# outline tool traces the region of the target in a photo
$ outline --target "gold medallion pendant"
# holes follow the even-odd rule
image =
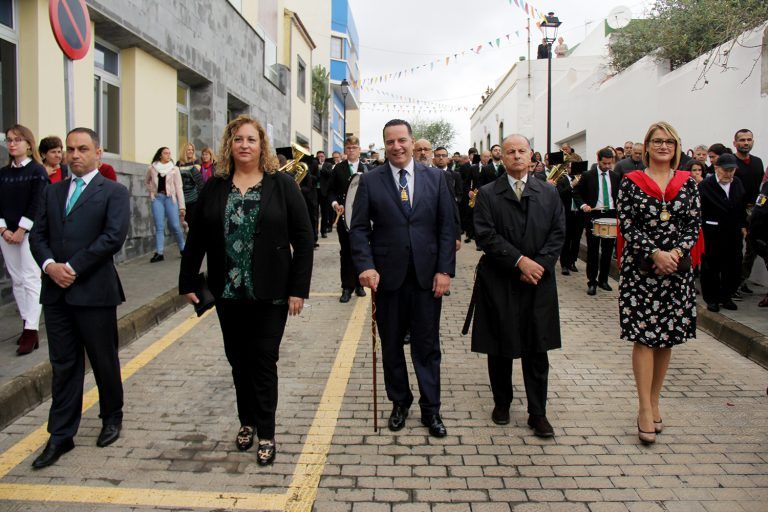
[[[404,202],[408,200],[408,198],[407,193],[405,188],[401,189],[401,201]]]
[[[670,220],[671,216],[671,215],[667,210],[665,205],[660,213],[660,219],[661,221],[666,222]]]

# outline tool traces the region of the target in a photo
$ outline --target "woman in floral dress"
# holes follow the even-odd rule
[[[700,205],[697,187],[689,172],[675,171],[680,161],[680,139],[675,129],[666,122],[658,122],[649,128],[644,141],[646,170],[630,172],[621,182],[618,199],[620,270],[620,292],[619,297],[621,338],[634,343],[632,359],[639,401],[637,424],[639,438],[645,444],[653,443],[664,427],[658,403],[673,347],[696,336],[696,302],[692,267],[699,263],[701,246],[697,243],[700,229]]]

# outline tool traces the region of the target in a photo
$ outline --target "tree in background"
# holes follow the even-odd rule
[[[312,105],[315,111],[323,118],[328,114],[328,102],[330,98],[329,81],[329,74],[325,67],[318,65],[312,69]]]
[[[614,34],[609,44],[610,66],[617,74],[647,55],[652,54],[659,60],[668,60],[672,70],[708,53],[702,72],[694,88],[700,88],[707,84],[706,74],[714,67],[728,70],[728,57],[731,49],[740,44],[744,33],[759,26],[768,20],[768,2],[764,0],[655,0],[647,19],[634,20],[623,29]],[[761,50],[757,49],[756,63]],[[733,42],[724,46],[729,41]]]
[[[423,139],[429,140],[433,148],[443,146],[450,149],[455,139],[456,132],[452,124],[445,120],[429,121],[417,120],[412,123],[413,136],[414,140]]]

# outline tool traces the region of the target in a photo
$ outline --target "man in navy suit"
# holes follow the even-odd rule
[[[408,122],[396,118],[385,125],[383,133],[388,162],[361,176],[354,205],[354,215],[351,221],[350,238],[353,262],[359,273],[360,283],[376,292],[377,319],[381,339],[385,384],[388,398],[394,403],[388,425],[390,430],[397,431],[403,428],[414,397],[410,389],[403,346],[406,333],[410,332],[411,356],[420,392],[421,422],[435,438],[446,436],[446,429],[440,417],[440,353],[439,328],[442,296],[448,291],[455,268],[455,231],[453,201],[443,172],[414,162],[412,129]]]
[[[127,235],[130,219],[130,202],[128,190],[122,185],[105,178],[97,171],[102,152],[97,134],[88,128],[75,128],[66,137],[66,152],[72,179],[50,185],[44,191],[39,215],[30,237],[32,254],[44,272],[41,296],[46,322],[52,371],[52,400],[48,424],[50,438],[43,451],[33,462],[33,468],[38,469],[54,464],[60,456],[74,448],[73,438],[77,432],[81,416],[84,372],[84,351],[88,356],[99,391],[100,416],[103,426],[96,443],[100,447],[108,446],[118,439],[122,421],[123,393],[117,349],[118,345],[116,308],[125,298],[112,258],[121,248]]]

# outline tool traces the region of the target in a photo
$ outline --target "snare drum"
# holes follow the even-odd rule
[[[598,218],[593,220],[592,232],[594,236],[602,238],[616,238],[618,231],[618,219],[614,218]]]

